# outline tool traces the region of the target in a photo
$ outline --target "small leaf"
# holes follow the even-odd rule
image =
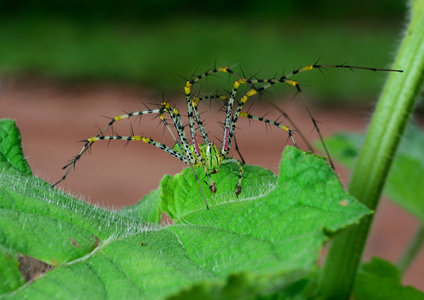
[[[330,137],[326,138],[325,141],[327,147],[333,158],[350,168],[353,168],[356,159],[359,153],[359,150],[364,140],[364,134],[339,132]],[[321,142],[316,146],[322,150]]]
[[[374,257],[371,261],[367,263],[362,265],[361,268],[360,272],[363,274],[372,274],[382,278],[385,278],[393,281],[399,283],[401,282],[401,274],[397,267],[395,266],[391,263],[390,262],[383,259],[382,258]]]
[[[400,154],[396,156],[396,157],[389,175],[388,181],[383,192],[391,199],[413,215],[417,217],[423,224],[424,222],[424,163],[408,155]]]
[[[196,168],[195,171],[202,185],[203,192],[206,197],[208,203],[211,207],[233,202],[239,202],[248,199],[255,199],[269,193],[277,184],[278,177],[269,170],[256,166],[243,166],[244,173],[242,184],[242,193],[237,197],[235,193],[236,184],[238,180],[239,168],[235,163],[221,164],[220,171],[215,175],[210,176],[216,182],[217,191],[215,195],[210,192],[206,183],[207,179],[205,174],[202,168]],[[174,221],[188,213],[198,210],[203,212],[206,208],[204,201],[198,201],[203,198],[198,185],[191,168],[186,168],[183,172],[172,177],[166,174],[161,183],[162,192],[162,198],[161,209],[168,214]]]
[[[368,263],[363,265],[356,277],[354,291],[353,290],[354,299],[359,300],[384,300],[388,299],[395,300],[397,299],[402,300],[406,299],[411,300],[424,300],[424,293],[410,286],[402,286],[400,272],[396,267],[389,262],[379,258],[374,258]]]
[[[21,146],[21,136],[19,130],[16,126],[14,121],[7,119],[0,119],[0,168],[8,168],[12,167],[17,169],[26,174],[31,174],[31,170],[23,154]]]

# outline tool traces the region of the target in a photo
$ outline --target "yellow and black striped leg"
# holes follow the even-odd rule
[[[282,129],[287,132],[294,146],[298,148],[298,147],[294,139],[292,132],[289,127],[286,126],[276,121],[270,120],[263,117],[260,117],[254,116],[245,112],[241,112],[240,115],[242,117],[259,121],[261,121],[267,124],[273,125]]]
[[[108,130],[115,122],[135,116],[140,116],[146,114],[151,114],[160,113],[161,109],[151,109],[147,110],[134,112],[130,112],[113,117],[105,127],[101,130],[97,136],[98,137],[102,136],[106,130]],[[51,185],[51,189],[52,188],[57,185],[61,182],[65,180],[71,169],[74,168],[77,162],[82,156],[85,152],[89,150],[93,143],[86,140],[80,152],[68,163],[62,169],[66,169],[65,173],[58,181]]]
[[[209,210],[209,207],[205,196],[198,177],[193,167],[192,163],[188,162],[188,164],[190,168],[191,169],[196,181],[197,182],[203,198],[207,210]],[[164,124],[173,138],[176,145],[181,149],[184,149],[174,135],[168,124],[163,116],[160,117],[161,120]],[[187,161],[189,161],[185,152],[183,150],[182,153],[184,157],[185,157]]]
[[[224,137],[227,139],[223,140],[226,142],[225,148],[223,153],[224,155],[228,155],[230,149],[236,126],[240,113],[244,104],[245,104],[249,97],[253,96],[253,95],[257,94],[257,90],[255,89],[250,89],[239,101],[236,110],[232,116],[228,125],[229,126],[224,129]],[[244,79],[240,79],[236,82],[246,84],[246,80]]]
[[[194,148],[198,159],[200,159],[200,151],[197,140],[196,136],[196,132],[194,122],[194,116],[196,113],[196,102],[193,102],[191,98],[191,86],[200,80],[207,77],[212,74],[219,72],[223,72],[234,73],[231,69],[227,67],[223,67],[221,68],[215,68],[208,71],[204,73],[194,77],[193,79],[187,81],[184,88],[184,91],[186,99],[187,111],[191,136],[193,143]],[[196,116],[198,124],[200,123],[199,127],[201,128],[203,138],[207,140],[206,130],[204,130],[200,117],[197,117]],[[209,142],[204,142],[207,143]],[[198,116],[198,112],[197,115]]]
[[[98,137],[98,136],[88,138],[86,142],[92,143],[103,140],[121,140],[129,142],[130,141],[142,141],[142,142],[150,144],[160,149],[177,158],[183,162],[187,164],[189,163],[184,155],[178,151],[167,146],[166,145],[147,137],[137,135],[125,136],[115,135],[111,135],[109,136],[102,136]]]
[[[201,98],[197,97],[195,99],[191,100],[191,105],[193,112],[195,118],[202,136],[204,144],[205,143],[209,143],[209,139],[207,133],[205,129],[198,110],[197,107],[197,105]]]
[[[181,150],[186,152],[189,159],[193,162],[193,158],[190,152],[185,136],[184,127],[179,114],[178,111],[171,108],[168,102],[162,102],[160,108],[156,109],[151,109],[140,111],[130,112],[116,116],[110,119],[109,123],[102,129],[96,137],[101,138],[108,129],[112,127],[115,122],[135,116],[135,117],[150,114],[162,114],[166,112],[170,114],[178,133],[183,145],[185,141],[186,145]],[[94,143],[86,140],[81,150],[69,163],[65,165],[62,169],[66,170],[64,175],[56,182],[51,185],[51,189],[57,185],[61,182],[65,180],[72,168],[75,168],[75,165],[85,152],[89,150]]]
[[[181,143],[177,143],[180,145],[180,149],[183,153],[187,160],[190,164],[195,164],[196,162],[196,158],[194,158],[193,154],[190,150],[186,135],[184,128],[184,125],[181,119],[181,115],[180,115],[178,110],[174,108],[171,108],[170,104],[168,102],[164,102],[160,105],[162,105],[163,110],[167,112],[170,116],[173,122],[175,127]],[[161,115],[161,120],[164,121],[163,115]],[[167,127],[169,131],[169,127]],[[175,138],[174,136],[174,140],[176,140]],[[198,155],[197,158],[198,160]]]
[[[302,72],[310,71],[316,69],[321,71],[325,69],[332,68],[343,68],[351,70],[356,69],[373,71],[398,72],[404,72],[401,70],[384,69],[376,68],[372,68],[356,66],[351,66],[343,64],[341,65],[322,65],[315,63],[315,64],[302,67],[291,72],[278,78],[268,79],[251,79],[245,80],[246,83],[251,85],[255,84],[259,84],[263,83],[264,85],[255,89],[257,93],[261,93],[262,91],[279,82],[282,83],[286,83],[296,88],[298,92],[301,96],[303,103],[311,119],[315,129],[317,132],[321,142],[324,148],[330,164],[333,169],[335,169],[334,165],[329,152],[325,144],[322,136],[316,121],[307,105],[300,88],[299,83],[295,80],[289,79],[289,77]],[[235,118],[234,124],[237,120]]]
[[[224,103],[227,99],[227,96],[209,95],[208,96],[196,97],[194,97],[191,101],[191,105],[195,119],[201,133],[203,140],[205,144],[209,143],[209,139],[205,128],[202,120],[201,119],[200,114],[198,108],[198,103],[205,100],[210,99],[217,99],[220,101],[224,101]]]

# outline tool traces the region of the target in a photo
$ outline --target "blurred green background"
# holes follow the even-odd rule
[[[405,0],[343,1],[248,1],[233,2],[229,1],[159,0],[140,1],[134,0],[109,1],[91,0],[24,0],[18,1],[0,0],[0,74],[6,77],[24,75],[52,78],[69,81],[105,81],[132,82],[143,87],[160,90],[182,89],[184,82],[178,75],[187,78],[196,71],[200,73],[214,66],[239,64],[247,75],[257,74],[261,78],[278,76],[300,66],[314,63],[319,59],[322,64],[347,64],[375,67],[390,67],[402,30],[407,9]],[[386,75],[356,70],[354,75],[346,74],[347,70],[328,70],[322,75],[317,71],[302,75],[300,80],[313,91],[314,98],[334,103],[367,101],[377,93]]]

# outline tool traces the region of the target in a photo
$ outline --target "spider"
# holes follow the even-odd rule
[[[113,117],[105,127],[98,134],[83,141],[84,145],[78,154],[67,164],[63,167],[65,174],[51,186],[52,188],[64,180],[80,158],[96,141],[107,140],[141,141],[157,147],[190,166],[202,193],[206,208],[209,209],[209,207],[197,176],[192,168],[203,168],[207,179],[207,184],[211,193],[215,194],[217,190],[215,183],[212,179],[212,175],[218,172],[221,164],[234,163],[238,165],[238,177],[235,187],[235,195],[238,196],[242,192],[243,162],[229,156],[229,152],[235,136],[236,123],[240,117],[256,120],[275,126],[285,131],[295,147],[297,147],[292,130],[287,126],[277,121],[255,116],[243,110],[245,104],[249,98],[261,93],[268,88],[278,83],[285,83],[296,88],[297,92],[301,95],[302,100],[323,145],[330,165],[335,169],[318,127],[317,123],[304,100],[299,82],[290,78],[296,74],[316,69],[320,70],[332,68],[358,69],[376,71],[387,71],[402,72],[402,70],[382,69],[345,65],[323,65],[316,63],[295,70],[278,78],[263,79],[255,78],[246,78],[237,74],[229,67],[214,68],[186,81],[184,91],[186,101],[189,132],[191,140],[190,145],[186,132],[186,127],[183,122],[179,110],[171,106],[169,102],[163,101],[157,109],[148,109],[140,111],[130,112]],[[133,117],[139,117],[151,114],[159,116],[160,121],[164,124],[174,140],[174,147],[170,147],[149,137],[134,134],[133,129],[128,137],[116,134],[110,135],[103,135],[115,122]],[[198,109],[199,102],[215,98],[224,103],[225,119],[222,125],[223,129],[222,145],[218,148],[209,138]],[[215,73],[228,73],[236,77],[229,95],[212,95],[201,97],[197,95],[192,95],[191,87],[200,81]],[[237,100],[237,92],[241,84],[248,86],[248,91]],[[200,131],[203,143],[198,142],[197,131]],[[169,116],[172,121],[170,126],[165,116]],[[175,127],[176,135],[171,131],[171,126]],[[284,111],[280,110],[283,115],[288,118]]]

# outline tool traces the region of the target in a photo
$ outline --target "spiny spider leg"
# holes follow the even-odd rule
[[[261,121],[271,125],[273,125],[282,129],[287,132],[289,136],[292,141],[293,145],[298,148],[298,147],[293,137],[292,131],[291,131],[289,127],[286,126],[279,122],[268,119],[263,117],[259,117],[249,114],[245,112],[241,112],[239,116],[244,117],[250,119]]]
[[[205,196],[198,177],[191,163],[188,163],[188,164],[194,175],[197,182],[202,195],[202,197],[204,200],[205,205],[207,210],[209,210],[209,207]],[[164,115],[162,114],[161,113],[160,120],[164,123],[165,127],[166,128],[167,128],[175,143],[179,148],[180,150],[181,148],[181,143],[177,140],[169,126],[165,119]],[[184,155],[184,152],[181,153]],[[185,157],[186,159],[188,158],[186,157]]]
[[[142,142],[150,144],[166,152],[177,158],[183,162],[187,164],[189,163],[182,153],[159,142],[148,137],[137,135],[126,136],[114,135],[104,135],[99,137],[100,136],[91,137],[87,139],[87,142],[92,143],[103,140],[113,140],[136,141],[142,141]]]
[[[187,140],[185,137],[185,133],[183,129],[181,132],[181,127],[184,128],[178,110],[173,110],[168,102],[162,102],[160,108],[156,109],[150,109],[142,111],[131,112],[113,117],[110,121],[99,133],[96,137],[101,138],[105,131],[112,126],[115,122],[135,116],[140,116],[146,114],[160,114],[166,111],[166,112],[170,114],[176,128],[179,134],[181,140],[185,140],[186,142],[185,146],[183,147],[183,151],[187,153],[188,161],[193,162],[194,159],[191,153],[187,144]],[[69,163],[65,165],[62,169],[66,169],[65,174],[56,182],[51,185],[52,188],[60,183],[65,180],[69,173],[75,166],[77,162],[87,150],[89,150],[93,143],[88,139],[84,141],[84,145],[80,151]]]
[[[341,65],[323,65],[315,64],[299,68],[279,78],[263,79],[246,79],[240,78],[236,80],[233,86],[232,94],[236,92],[239,85],[242,84],[248,84],[251,86],[255,84],[265,83],[260,87],[255,87],[248,91],[239,101],[236,110],[232,116],[231,121],[226,124],[224,130],[223,146],[222,150],[224,155],[227,155],[229,151],[236,126],[237,121],[242,109],[248,98],[263,91],[276,83],[283,82],[295,87],[302,96],[302,100],[313,123],[313,124],[326,151],[327,156],[333,169],[335,168],[325,144],[316,121],[308,107],[301,91],[298,81],[290,79],[288,78],[299,73],[315,69],[336,68],[357,69],[375,71],[380,71],[403,72],[402,70],[398,70],[375,68],[370,68],[357,66]],[[229,102],[233,100],[231,96]]]
[[[191,93],[191,86],[200,80],[212,74],[219,72],[226,72],[233,73],[233,71],[227,67],[221,68],[215,68],[201,74],[186,82],[184,89],[186,99],[187,111],[191,136],[195,149],[196,154],[199,159],[200,151],[197,141],[195,128],[194,126],[193,107],[197,106],[196,97],[192,98]],[[202,129],[203,125],[200,126],[202,133],[202,135],[205,134],[207,139],[206,131],[203,132]]]
[[[194,116],[198,125],[200,132],[201,132],[204,143],[209,143],[209,139],[205,128],[200,116],[200,114],[197,107],[198,107],[199,102],[209,99],[217,99],[220,101],[226,101],[227,97],[228,96],[209,95],[208,96],[196,97],[192,98],[190,103],[193,110]]]

